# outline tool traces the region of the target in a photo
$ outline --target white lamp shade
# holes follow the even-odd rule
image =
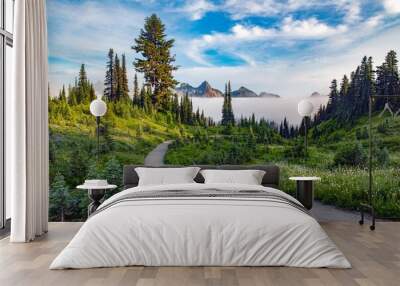
[[[103,100],[99,99],[96,99],[92,101],[90,105],[90,110],[91,114],[97,117],[103,116],[106,112],[107,110],[107,106],[105,102]]]
[[[313,104],[309,101],[307,100],[303,100],[298,103],[298,112],[301,116],[305,117],[307,116],[311,116],[312,113],[314,108]]]

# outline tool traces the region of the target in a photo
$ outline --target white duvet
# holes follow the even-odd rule
[[[341,252],[335,245],[314,218],[290,205],[260,199],[232,198],[195,198],[159,198],[136,201],[125,201],[111,206],[88,219],[68,245],[51,264],[50,269],[108,267],[135,265],[156,266],[280,266],[350,268],[350,264]],[[195,184],[189,184],[137,187],[120,192],[103,203],[100,209],[112,201],[131,192],[174,190],[203,190],[209,188],[233,190],[264,190],[284,196],[294,201],[292,197],[278,190],[261,186],[230,184]]]

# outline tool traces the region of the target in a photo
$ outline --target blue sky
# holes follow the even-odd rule
[[[112,47],[119,54],[125,53],[129,64],[129,76],[132,83],[134,71],[132,64],[135,55],[131,47],[143,24],[146,16],[156,13],[166,25],[167,34],[176,41],[173,51],[180,67],[175,75],[179,81],[197,85],[203,80],[207,80],[214,86],[221,89],[225,81],[231,80],[234,88],[244,85],[258,92],[267,91],[287,96],[305,96],[314,91],[326,92],[331,79],[352,71],[364,55],[373,56],[377,64],[381,63],[387,51],[393,49],[400,53],[400,0],[224,0],[217,1],[203,0],[158,1],[112,0],[49,0],[47,4],[49,40],[50,86],[53,94],[64,84],[72,84],[82,62],[86,64],[89,78],[95,83],[96,89],[101,94],[107,51]]]

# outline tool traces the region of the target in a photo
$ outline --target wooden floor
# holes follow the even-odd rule
[[[347,285],[380,285],[385,286],[400,285],[400,223],[392,222],[379,222],[375,232],[371,232],[366,225],[360,227],[357,223],[347,222],[322,223],[324,228],[350,261],[354,267],[348,270],[332,269],[310,269],[279,267],[133,267],[78,270],[48,270],[48,266],[81,226],[81,223],[50,223],[50,231],[46,236],[32,243],[26,244],[10,244],[7,238],[0,241],[0,286],[8,286],[27,285],[32,286],[41,285],[67,286],[80,285],[133,285],[142,286],[165,285],[169,286],[190,285],[225,285],[229,286],[240,285],[258,286],[265,285]]]

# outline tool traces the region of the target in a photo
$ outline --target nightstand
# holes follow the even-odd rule
[[[88,217],[100,206],[107,190],[109,190],[117,188],[117,186],[108,184],[106,180],[86,180],[84,184],[82,185],[77,186],[77,189],[84,189],[88,191],[88,195],[91,201],[91,202],[88,207]],[[98,183],[101,181],[102,185]],[[93,181],[93,183],[90,182]]]
[[[319,181],[322,179],[319,177],[291,177],[288,179],[295,181],[296,181],[297,185],[296,194],[296,199],[303,204],[305,208],[309,210],[311,209],[313,205],[314,195],[314,181]]]

